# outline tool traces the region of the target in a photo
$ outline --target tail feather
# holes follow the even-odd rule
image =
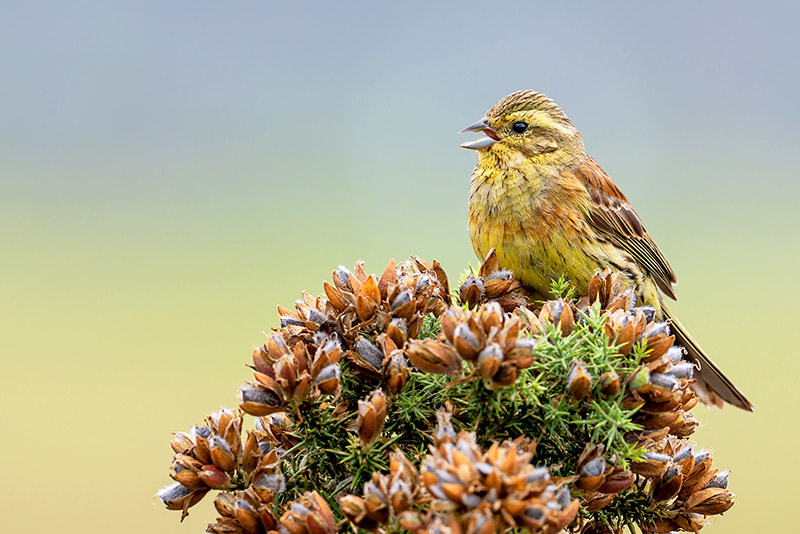
[[[665,319],[670,325],[671,331],[676,337],[676,343],[684,347],[687,354],[687,359],[695,364],[697,369],[694,374],[697,381],[692,387],[704,403],[717,406],[721,408],[725,402],[747,411],[754,412],[754,407],[742,392],[724,374],[720,369],[703,351],[699,345],[677,319],[662,302],[661,309]]]

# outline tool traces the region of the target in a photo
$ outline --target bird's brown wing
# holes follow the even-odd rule
[[[676,277],[668,262],[647,232],[638,216],[619,189],[593,159],[589,159],[585,164],[572,168],[571,172],[585,187],[592,201],[587,220],[602,237],[629,253],[634,260],[647,271],[664,294],[674,299],[672,284],[676,282]],[[753,406],[742,392],[735,386],[703,351],[662,302],[661,310],[678,342],[686,351],[686,358],[697,365],[693,389],[705,403],[721,406],[724,401],[743,409],[753,411]]]
[[[586,162],[573,168],[572,172],[585,185],[593,204],[590,211],[588,221],[597,231],[611,242],[629,253],[635,261],[649,273],[660,290],[672,299],[676,298],[672,285],[677,282],[677,277],[665,257],[646,230],[640,219],[624,195],[616,185],[595,161],[590,158]]]

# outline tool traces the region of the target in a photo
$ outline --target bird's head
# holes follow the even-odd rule
[[[504,98],[492,107],[482,119],[468,126],[459,132],[482,132],[487,136],[462,144],[461,147],[482,151],[504,149],[518,152],[528,158],[549,154],[553,155],[547,159],[563,159],[567,156],[575,156],[583,154],[583,144],[579,133],[559,106],[545,94],[523,89]]]

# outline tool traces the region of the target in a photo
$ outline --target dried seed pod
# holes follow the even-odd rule
[[[237,461],[236,455],[226,440],[216,434],[212,434],[209,442],[212,461],[217,467],[223,471],[230,471],[235,468]]]
[[[461,322],[455,328],[452,337],[452,343],[461,357],[471,362],[475,362],[483,346],[483,344],[476,334],[472,330],[468,324]]]
[[[692,414],[681,412],[678,417],[670,426],[670,433],[679,437],[687,437],[693,434],[698,425],[697,421]]]
[[[497,530],[497,523],[492,515],[488,511],[480,510],[468,515],[468,520],[465,534],[494,534]]]
[[[191,490],[205,489],[207,486],[200,477],[199,474],[203,467],[202,462],[186,454],[178,454],[173,459],[170,469],[170,475],[172,479]]]
[[[341,383],[340,385],[341,370],[338,364],[330,364],[321,370],[318,375],[314,379],[314,383],[322,394],[337,394],[340,389]]]
[[[597,301],[600,305],[601,309],[610,311],[621,310],[628,310],[633,304],[635,299],[631,290],[623,289],[621,274],[607,267],[603,270],[595,273],[588,285],[588,294],[582,305],[590,306]]]
[[[667,517],[663,517],[661,518],[657,518],[649,525],[643,528],[643,532],[650,534],[667,534],[680,529],[681,528],[675,520]]]
[[[366,401],[359,400],[358,405],[358,415],[356,423],[357,433],[362,443],[365,447],[371,445],[380,435],[386,418],[387,406],[387,399],[382,390],[379,389],[372,392]]]
[[[378,287],[382,299],[385,299],[389,292],[391,287],[396,285],[398,283],[397,266],[395,260],[391,259],[385,267],[378,281]]]
[[[580,489],[591,491],[597,490],[605,480],[606,464],[605,460],[602,456],[598,456],[585,462],[583,466],[579,468],[579,477],[575,485]]]
[[[479,355],[477,361],[478,370],[485,379],[490,380],[497,374],[504,359],[504,355],[500,346],[496,343],[491,343],[484,348]]]
[[[410,371],[402,352],[396,351],[385,364],[384,373],[384,382],[387,392],[391,395],[396,396],[402,391],[410,375]]]
[[[566,303],[559,318],[558,325],[563,335],[567,335],[571,334],[574,328],[574,315],[571,306]]]
[[[497,257],[496,250],[492,247],[484,258],[480,267],[478,275],[483,278],[489,276],[490,274],[499,270],[499,261]]]
[[[256,419],[256,428],[263,436],[266,442],[280,448],[286,449],[290,449],[299,442],[299,437],[291,433],[293,424],[289,418],[283,413],[276,413]],[[261,442],[258,447],[263,447]]]
[[[667,411],[669,412],[643,413],[639,418],[638,416],[637,421],[644,429],[651,430],[659,429],[664,427],[668,427],[677,420],[680,415],[679,413]]]
[[[612,502],[616,495],[613,493],[604,493],[599,491],[590,493],[584,496],[582,503],[588,512],[595,512],[603,508]]]
[[[360,337],[356,342],[356,351],[348,353],[349,359],[352,362],[364,373],[372,377],[380,377],[383,368],[384,354],[376,345],[364,337]]]
[[[230,518],[234,517],[235,513],[234,507],[236,499],[235,495],[233,493],[223,492],[218,494],[214,502],[214,505],[218,513],[225,518]]]
[[[410,511],[406,511],[399,516],[398,521],[402,528],[411,532],[416,532],[424,529],[427,525],[426,520],[418,513]],[[361,527],[369,530],[367,527]]]
[[[500,269],[495,249],[491,249],[482,263],[477,275],[469,275],[459,289],[459,301],[472,309],[488,302],[494,302],[500,305],[504,311],[509,311],[528,304],[526,296],[520,289],[522,285],[520,281],[515,279],[511,271]]]
[[[591,390],[591,377],[586,370],[584,364],[574,359],[567,381],[567,390],[572,398],[579,401],[582,400],[588,396]]]
[[[519,281],[514,279],[513,273],[508,270],[499,270],[486,277],[484,284],[486,297],[490,300],[497,299],[515,289],[521,285]]]
[[[483,331],[489,336],[493,328],[501,329],[503,325],[505,317],[502,309],[498,303],[494,302],[489,302],[476,311],[478,321],[481,325]]]
[[[687,513],[694,513],[706,515],[714,515],[723,513],[729,509],[734,503],[735,495],[724,488],[707,488],[696,492],[686,499],[684,503],[684,507]]]
[[[694,458],[692,446],[684,442],[676,451],[673,455],[672,462],[681,469],[681,473],[691,473],[694,466]]]
[[[605,494],[616,494],[630,487],[635,482],[635,476],[632,472],[615,467],[610,473],[606,474],[604,482],[597,490]]]
[[[459,289],[459,300],[462,302],[467,304],[470,308],[474,308],[481,302],[484,297],[484,287],[482,279],[473,275],[469,275]]]
[[[539,320],[542,322],[550,322],[555,325],[559,325],[561,317],[565,307],[565,302],[562,300],[552,300],[554,301],[549,301],[544,304],[539,315]]]
[[[604,330],[608,339],[618,346],[618,353],[624,356],[628,355],[635,342],[643,333],[645,326],[645,321],[644,314],[640,312],[636,314],[633,318],[623,309],[618,309],[606,315],[606,321],[604,326]]]
[[[669,468],[661,479],[656,482],[653,493],[653,499],[657,501],[666,501],[675,497],[680,490],[684,478],[681,472],[681,467],[673,465]]]
[[[343,312],[353,305],[352,293],[346,292],[325,281],[323,284],[323,288],[327,297],[331,304],[339,313]]]
[[[729,480],[729,471],[725,470],[717,473],[714,476],[706,485],[705,488],[718,488],[727,489],[728,484]]]
[[[257,465],[252,474],[253,487],[257,488],[262,491],[262,497],[266,500],[271,501],[275,495],[282,493],[285,489],[285,480],[281,468],[281,460],[274,448],[264,455]]]
[[[350,284],[350,280],[352,273],[344,266],[340,265],[337,269],[332,272],[332,278],[337,288],[342,291],[347,291],[352,293],[353,289]]]
[[[461,360],[455,349],[449,345],[439,341],[433,340],[410,340],[406,349],[406,355],[412,364],[419,369],[425,372],[440,374],[444,374],[452,376],[458,373],[461,367]]]
[[[607,371],[601,375],[598,381],[598,388],[601,394],[606,397],[612,397],[618,394],[621,388],[621,385],[619,375],[613,371]]]
[[[680,513],[673,516],[673,519],[680,529],[693,532],[697,532],[706,524],[708,517],[703,514],[697,513]]]
[[[339,502],[342,512],[349,521],[359,528],[371,531],[376,530],[381,524],[370,516],[366,500],[364,498],[353,495],[344,495]]]
[[[360,288],[356,298],[356,311],[358,316],[361,321],[366,321],[370,320],[378,309],[381,301],[377,280],[374,275],[370,275]]]
[[[289,509],[280,517],[280,525],[291,534],[334,534],[338,532],[336,521],[332,511],[325,500],[315,491],[305,493],[298,499],[290,503]]]
[[[157,495],[162,501],[168,510],[183,510],[183,518],[187,514],[187,510],[201,500],[208,491],[208,489],[198,490],[192,490],[177,482],[173,484],[165,487],[158,491]]]
[[[686,499],[690,495],[706,487],[708,483],[712,480],[719,470],[711,467],[711,459],[709,456],[706,460],[696,464],[694,470],[686,476],[681,490],[680,497]]]
[[[673,344],[675,340],[675,336],[669,334],[669,329],[666,323],[652,323],[647,329],[640,340],[645,343],[648,354],[643,360],[645,362],[651,362],[665,355],[668,350]]]
[[[537,336],[544,332],[545,330],[544,324],[534,312],[527,308],[520,307],[514,310],[515,314],[521,319],[524,329],[532,335]]]
[[[256,430],[249,430],[243,447],[243,451],[241,457],[241,467],[247,472],[252,472],[257,466],[262,453]]]
[[[671,457],[665,454],[649,451],[644,454],[642,458],[631,463],[631,470],[635,473],[650,478],[660,478],[666,473],[670,466],[671,462]]]
[[[206,486],[215,489],[220,489],[227,488],[230,484],[230,476],[222,469],[214,465],[206,465],[199,471],[198,476]]]

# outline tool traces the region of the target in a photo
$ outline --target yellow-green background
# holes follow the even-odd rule
[[[170,432],[187,428],[221,406],[233,406],[251,349],[276,322],[275,304],[289,306],[304,288],[317,293],[333,267],[363,258],[371,270],[380,270],[389,258],[438,258],[454,278],[473,258],[465,227],[467,184],[475,155],[459,148],[458,129],[479,118],[497,99],[518,88],[534,88],[553,95],[583,132],[588,149],[627,193],[681,278],[675,309],[703,345],[755,402],[757,413],[696,409],[705,426],[694,437],[715,452],[715,465],[731,468],[737,506],[706,529],[711,534],[792,531],[797,469],[797,336],[798,186],[797,8],[774,3],[697,2],[639,3],[478,2],[424,3],[329,3],[292,7],[286,2],[73,2],[4,2],[0,31],[0,335],[2,412],[0,513],[3,532],[199,533],[213,516],[210,498],[195,509],[183,525],[150,496],[168,481]]]

